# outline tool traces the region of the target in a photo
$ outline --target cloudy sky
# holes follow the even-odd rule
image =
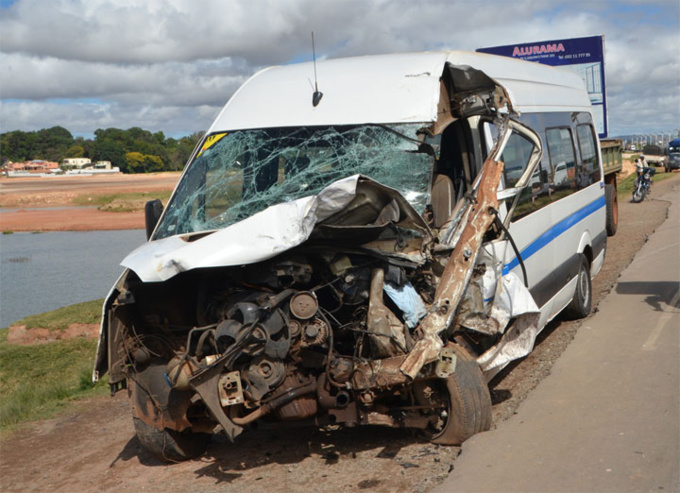
[[[680,1],[535,0],[151,0],[0,0],[0,132],[42,129],[60,124],[76,135],[91,136],[97,128],[137,126],[177,137],[207,128],[225,102],[248,77],[263,67],[311,59],[310,31],[315,31],[317,57],[330,58],[367,54],[456,49],[473,51],[481,47],[604,34],[610,135],[666,131],[680,127]]]

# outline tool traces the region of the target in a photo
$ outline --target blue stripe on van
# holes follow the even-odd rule
[[[559,237],[563,233],[584,219],[598,210],[606,206],[605,196],[601,197],[582,208],[553,226],[530,244],[525,249],[520,252],[522,259],[526,261],[530,257],[552,241]],[[507,275],[510,271],[519,265],[519,259],[516,257],[504,266],[503,271],[503,275]]]

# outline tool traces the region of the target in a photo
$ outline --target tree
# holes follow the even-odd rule
[[[83,136],[74,138],[74,145],[81,146],[84,151],[83,157],[87,157],[88,158],[93,159],[94,155],[94,141],[90,139],[85,140]]]
[[[13,131],[2,135],[0,139],[0,145],[2,156],[12,161],[18,162],[22,161],[35,159],[38,153],[37,146],[37,136],[36,132]]]
[[[134,173],[143,172],[144,159],[144,155],[138,152],[129,152],[125,154],[126,168],[129,172]]]
[[[156,172],[163,170],[163,162],[159,156],[151,155],[145,155],[139,152],[130,152],[125,154],[126,165],[129,172],[134,173]]]
[[[163,131],[159,131],[153,134],[153,138],[156,143],[160,145],[165,145],[166,141]]]
[[[43,129],[37,132],[38,142],[35,150],[36,154],[33,159],[38,158],[53,161],[60,161],[65,156],[66,152],[73,143],[73,135],[66,129],[60,126],[56,126],[48,129]]]
[[[60,161],[65,158],[86,157],[94,161],[108,161],[125,172],[147,172],[165,170],[179,170],[183,168],[203,133],[199,132],[179,139],[167,138],[161,130],[154,133],[136,126],[126,130],[114,128],[96,129],[94,140],[87,140],[82,137],[74,138],[68,130],[59,126],[50,128],[32,132],[16,131],[0,134],[0,159],[5,160],[20,161],[38,159]],[[128,160],[126,154],[130,153],[138,153]]]
[[[179,170],[183,169],[197,144],[203,136],[204,132],[197,132],[189,136],[183,137],[178,140],[170,138],[166,140],[166,145],[165,145],[168,155],[168,165],[165,169]]]
[[[97,139],[94,146],[93,161],[110,161],[113,166],[117,166],[123,171],[127,170],[126,164],[125,151],[122,145],[112,140],[104,139],[106,140],[101,140]]]
[[[153,155],[145,155],[144,160],[145,172],[155,172],[162,171],[164,168],[163,160],[159,156]]]
[[[73,158],[84,157],[85,153],[83,146],[74,144],[67,150],[64,157],[69,158]]]

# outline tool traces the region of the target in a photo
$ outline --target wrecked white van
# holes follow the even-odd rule
[[[600,154],[588,96],[577,75],[550,67],[477,53],[452,52],[393,55],[330,60],[317,63],[318,91],[311,89],[312,63],[266,69],[249,79],[226,105],[191,158],[165,210],[156,201],[147,205],[147,242],[122,261],[126,269],[105,302],[94,379],[108,373],[112,392],[128,388],[138,440],[157,457],[175,462],[202,454],[212,433],[224,433],[232,440],[253,426],[284,426],[296,420],[315,425],[378,425],[419,429],[435,443],[458,444],[491,426],[491,404],[487,381],[509,362],[530,353],[539,330],[562,310],[570,317],[585,317],[591,309],[590,279],[602,266],[605,250],[605,203]]]

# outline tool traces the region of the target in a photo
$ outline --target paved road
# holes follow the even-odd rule
[[[677,183],[673,192],[661,198],[673,200],[668,219],[650,238],[618,280],[616,287],[599,306],[599,312],[584,322],[574,340],[555,365],[552,372],[522,404],[517,414],[493,431],[476,436],[466,442],[450,477],[434,492],[680,492],[680,196]]]

